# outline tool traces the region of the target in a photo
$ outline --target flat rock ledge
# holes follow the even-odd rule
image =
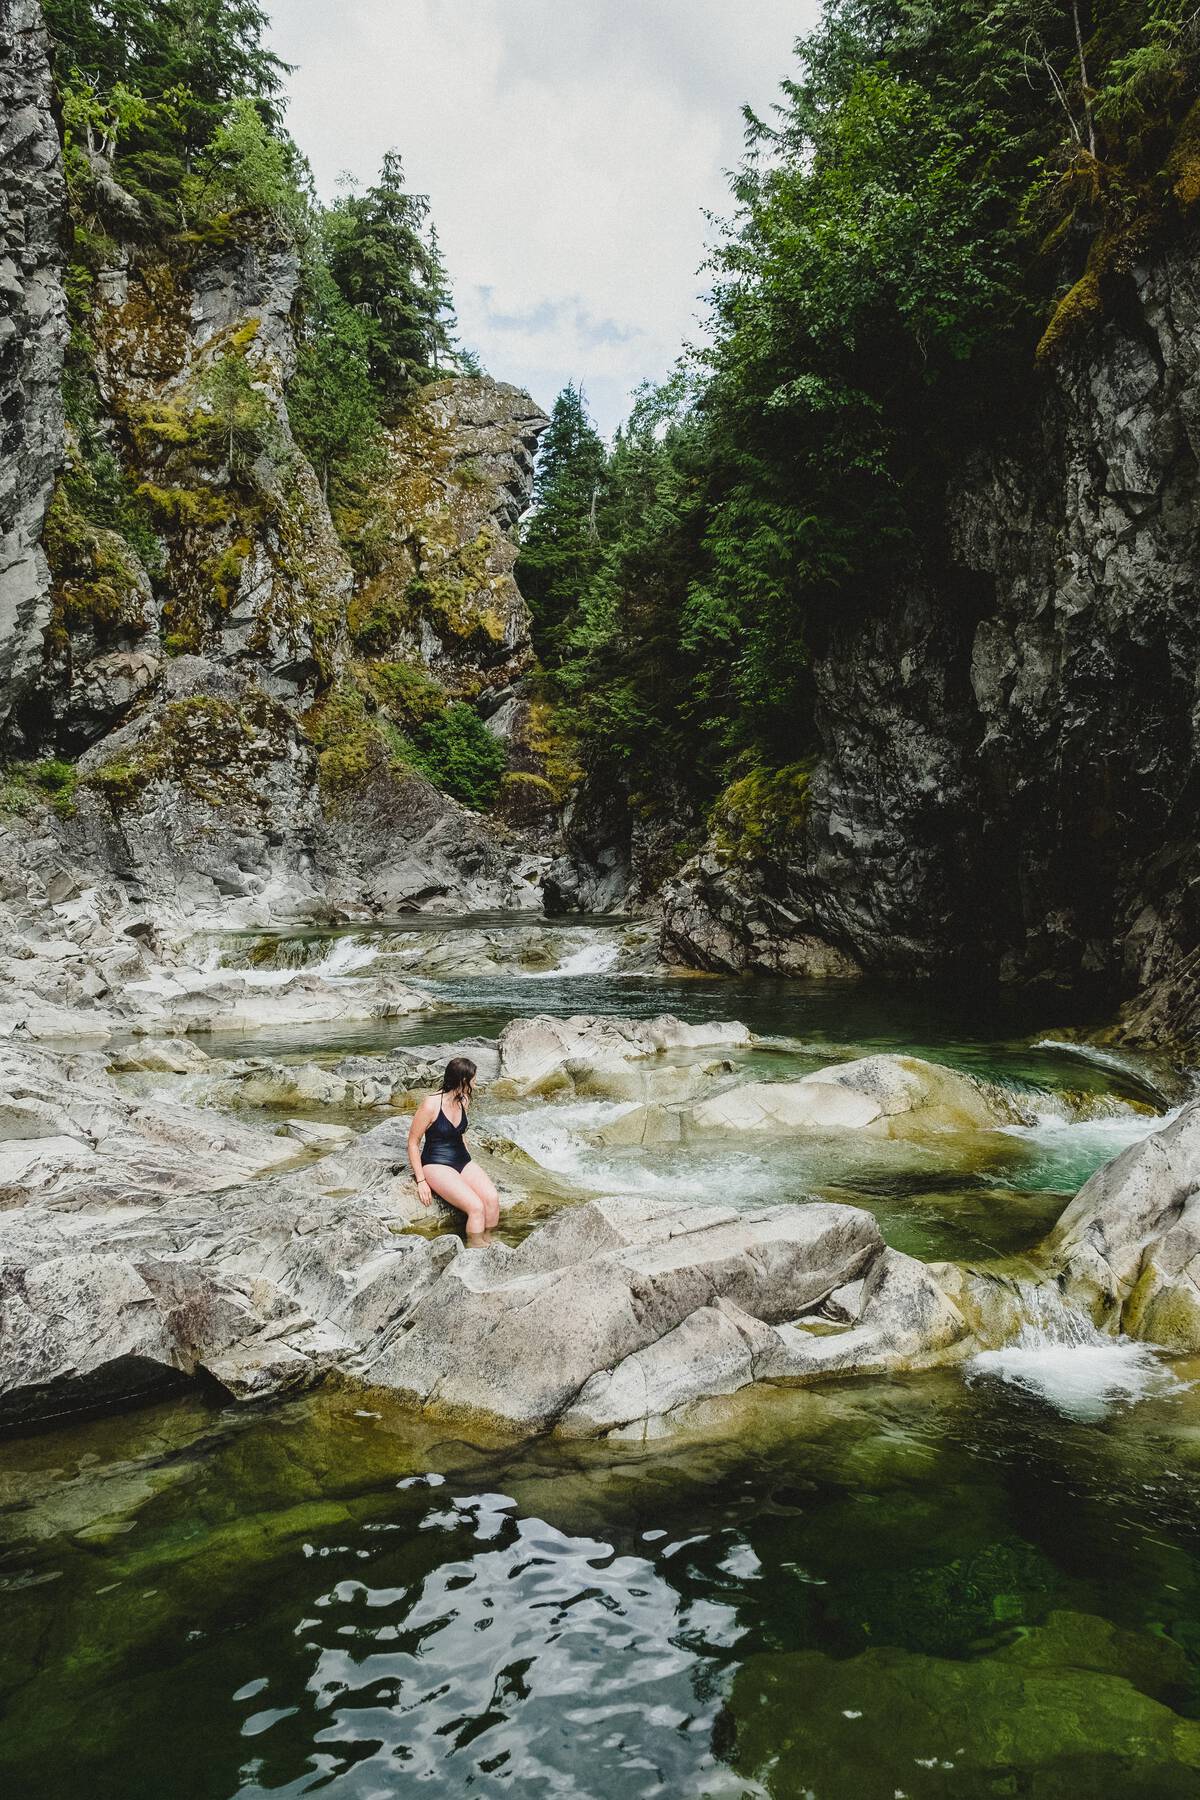
[[[425,1235],[410,1228],[427,1220],[388,1155],[334,1133],[305,1140],[120,1083],[104,1053],[80,1050],[65,1056],[0,1043],[0,1426],[20,1428],[59,1415],[123,1403],[189,1378],[209,1377],[238,1399],[266,1400],[331,1377],[393,1392],[425,1410],[487,1419],[517,1432],[647,1433],[681,1421],[691,1402],[760,1380],[797,1380],[921,1365],[956,1354],[970,1341],[961,1313],[929,1270],[885,1247],[869,1213],[820,1201],[743,1213],[719,1207],[602,1199],[566,1208],[518,1246],[466,1250],[456,1235]],[[189,1068],[198,1052],[180,1040],[136,1060]]]

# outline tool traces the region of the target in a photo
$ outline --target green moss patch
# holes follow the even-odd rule
[[[75,795],[79,774],[73,764],[59,759],[47,759],[31,763],[11,763],[0,776],[0,812],[24,814],[39,806],[49,805],[61,819],[73,818],[76,810]]]
[[[253,693],[237,703],[200,695],[166,705],[143,737],[82,777],[82,784],[102,796],[116,810],[134,806],[153,783],[167,780],[215,808],[236,800],[254,802],[261,798],[265,773],[277,758],[291,723],[287,713],[264,694]]]
[[[42,541],[51,572],[53,609],[47,637],[50,649],[60,648],[64,639],[85,629],[100,639],[145,629],[145,588],[134,551],[117,531],[92,523],[75,502],[65,479],[57,484],[47,514]]]
[[[719,848],[738,860],[768,859],[788,854],[796,846],[808,817],[809,781],[813,765],[810,758],[774,770],[757,767],[727,787],[714,806],[711,824]]]

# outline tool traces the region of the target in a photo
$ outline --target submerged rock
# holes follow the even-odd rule
[[[917,1794],[980,1794],[1081,1795],[1105,1792],[1118,1772],[1140,1794],[1180,1800],[1193,1790],[1200,1763],[1200,1724],[1144,1693],[1128,1678],[1124,1641],[1132,1645],[1132,1668],[1137,1672],[1153,1655],[1154,1641],[1075,1615],[1088,1629],[1033,1627],[1008,1650],[964,1661],[884,1646],[841,1661],[813,1650],[755,1656],[738,1672],[729,1700],[728,1720],[734,1731],[733,1765],[747,1781],[762,1777],[775,1795],[817,1793],[837,1800],[892,1795],[898,1771],[911,1771],[905,1790]]]

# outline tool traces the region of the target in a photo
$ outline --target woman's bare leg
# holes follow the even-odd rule
[[[464,1180],[463,1175],[447,1165],[427,1164],[423,1166],[425,1178],[434,1193],[465,1215],[467,1239],[482,1240],[487,1228],[487,1208],[481,1196]]]
[[[490,1178],[476,1162],[471,1161],[462,1172],[462,1178],[484,1204],[486,1228],[491,1229],[498,1225],[500,1208],[499,1197],[496,1187]]]

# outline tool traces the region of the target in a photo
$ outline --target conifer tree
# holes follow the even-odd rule
[[[397,403],[434,368],[439,338],[439,317],[446,297],[425,230],[429,210],[428,199],[406,189],[401,155],[394,149],[386,153],[377,182],[364,193],[348,192],[331,209],[327,223],[329,269],[344,297],[367,322],[371,374],[388,400]]]
[[[551,667],[563,658],[565,631],[582,603],[600,566],[602,555],[600,516],[605,490],[606,450],[587,413],[583,387],[569,384],[555,400],[550,425],[541,442],[534,492],[534,513],[523,534],[517,578],[533,616],[535,635],[543,661]]]

